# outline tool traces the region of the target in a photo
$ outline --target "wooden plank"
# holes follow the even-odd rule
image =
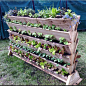
[[[15,26],[17,29],[18,31],[19,29],[28,31],[28,30],[32,33],[36,32],[37,33],[43,33],[43,35],[50,34],[50,35],[54,35],[54,36],[58,41],[60,37],[64,37],[68,42],[71,42],[70,33],[70,32],[61,31],[53,30],[47,30],[49,29],[45,30],[41,28],[33,27],[28,26],[28,27],[25,25],[21,25],[12,23],[8,23],[8,26],[12,26],[11,27]]]
[[[75,73],[74,73],[70,75],[69,75],[67,80],[66,85],[72,85],[76,83],[77,83],[80,78],[79,74],[76,70]],[[80,79],[79,83],[81,81]]]
[[[46,53],[47,55],[51,55],[51,56],[56,58],[60,58],[60,54],[56,53],[56,55],[51,54],[48,50],[46,50],[42,49],[41,51],[42,53]],[[72,55],[63,55],[62,58],[64,62],[66,62],[70,63],[70,56]],[[29,46],[28,46],[29,45],[25,43],[21,43],[19,40],[17,43],[18,44],[19,44],[23,46],[27,46],[28,48],[31,48],[35,50],[39,50],[37,48]],[[17,42],[10,37],[8,38],[10,39],[15,43]]]
[[[67,80],[63,77],[61,77],[55,74],[51,73],[52,72],[48,70],[48,71],[43,69],[40,67],[34,64],[29,61],[26,60],[15,54],[13,54],[13,55],[26,62],[30,64],[43,71],[49,74],[62,81],[66,83]]]
[[[71,74],[73,71],[74,70],[70,68],[74,68],[72,67],[75,66],[75,63],[74,65],[65,67],[59,64],[59,66],[55,66],[58,64],[54,62],[41,57],[41,55],[40,58],[48,62],[48,63],[52,63],[55,67],[61,70],[63,68],[69,73]],[[30,53],[31,55],[37,58],[39,58],[40,57],[36,55],[32,53]],[[27,51],[23,50],[21,50],[25,53],[29,53]],[[16,47],[14,47],[18,49],[20,48]],[[9,45],[14,46],[12,44]],[[70,69],[71,69],[71,70],[70,71]]]
[[[31,41],[35,40],[36,41],[39,43],[40,42],[46,44],[44,43],[51,45],[51,46],[55,46],[55,44],[58,48],[59,46],[61,50],[63,47],[64,47],[68,54],[71,54],[69,47],[71,44],[69,42],[69,45],[65,45],[58,43],[50,42],[42,39],[36,38],[29,36],[24,35],[16,33],[17,32],[13,32],[9,30],[7,31],[11,34],[12,34],[16,35],[20,37],[24,37],[22,38],[27,39]]]
[[[28,22],[29,21],[31,23],[41,23],[42,25],[44,24],[51,25],[49,26],[54,25],[61,27],[60,28],[68,30],[72,30],[72,27],[74,23],[72,23],[74,22],[69,19],[57,18],[31,18],[27,17],[13,16],[9,16],[7,17],[11,19],[12,20],[16,20],[14,19],[19,20],[21,20],[23,22]]]

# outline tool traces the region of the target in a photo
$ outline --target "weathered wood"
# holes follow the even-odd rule
[[[22,38],[27,39],[31,41],[35,40],[36,41],[39,43],[40,42],[44,44],[46,44],[44,43],[48,44],[52,46],[56,46],[55,45],[58,47],[60,47],[60,49],[63,49],[64,46],[66,52],[69,54],[71,54],[69,47],[71,44],[70,42],[69,45],[65,45],[58,43],[50,42],[42,39],[36,38],[29,36],[24,35],[16,33],[17,32],[13,32],[9,30],[7,31],[11,34],[12,34],[16,35],[20,37],[24,37]]]
[[[66,83],[67,80],[63,77],[61,77],[56,74],[54,74],[50,71],[49,70],[47,71],[38,66],[34,64],[29,61],[26,60],[15,54],[12,54],[17,57],[18,57],[18,58],[23,60],[24,61],[25,61],[30,64],[34,66],[43,71],[49,74],[62,81]]]
[[[23,58],[20,57],[20,56],[18,56],[17,54],[13,53],[14,56],[18,57],[20,59],[53,76],[56,78],[66,83],[66,85],[76,85],[79,84],[83,80],[80,77],[77,71],[75,70],[76,72],[70,75],[68,75],[67,79],[64,77],[59,76],[59,74],[56,74],[48,70],[50,70],[42,69],[42,68]],[[78,75],[77,77],[76,75]],[[74,78],[73,76],[75,76]],[[72,79],[73,81],[71,81]],[[72,78],[73,78],[73,79]]]
[[[75,69],[75,72],[70,75],[69,75],[67,80],[66,85],[70,85],[77,84],[82,81],[82,80],[79,75],[79,74]]]
[[[11,27],[15,26],[17,29],[17,30],[21,29],[23,31],[24,30],[28,31],[28,30],[32,33],[36,32],[37,33],[43,33],[43,35],[49,34],[50,35],[54,35],[54,36],[58,41],[60,37],[64,37],[68,42],[71,42],[70,34],[70,30],[69,32],[54,30],[49,30],[47,29],[45,30],[41,28],[33,27],[28,26],[28,27],[25,25],[21,25],[12,23],[8,23],[8,26],[12,26]]]
[[[10,39],[15,43],[22,45],[20,46],[25,46],[29,48],[31,48],[37,51],[38,49],[34,47],[28,46],[29,45],[25,43],[21,43],[20,41],[17,42],[10,37],[8,38]],[[46,53],[47,55],[51,55],[51,56],[56,58],[60,58],[60,54],[56,53],[56,55],[51,54],[48,50],[42,49],[41,50],[42,53]],[[70,63],[70,59],[71,55],[63,55],[62,58],[64,62],[66,62]]]
[[[71,65],[66,67],[59,64],[60,65],[56,66],[58,64],[54,62],[46,59],[47,58],[42,58],[40,55],[41,60],[42,59],[48,62],[48,63],[52,63],[55,67],[61,70],[63,68],[69,73],[71,74],[73,72],[75,65],[76,64]],[[31,55],[37,58],[39,58],[39,56],[36,55],[32,53],[30,53]],[[29,53],[27,51],[23,50],[21,50],[25,53]],[[18,49],[20,48],[16,47],[14,48]],[[13,45],[11,44],[10,44],[11,46]]]
[[[74,24],[74,21],[71,21],[70,19],[56,18],[31,18],[27,17],[13,16],[8,16],[8,18],[10,18],[12,20],[19,20],[23,22],[27,22],[26,23],[29,21],[31,23],[41,23],[42,25],[44,24],[51,25],[49,26],[54,25],[61,27],[60,28],[68,30],[74,30],[71,28]],[[78,18],[80,17],[79,15]],[[75,19],[75,21],[76,21],[76,20]]]

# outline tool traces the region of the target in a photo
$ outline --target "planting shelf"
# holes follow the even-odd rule
[[[76,24],[76,28],[73,28],[74,24],[76,21],[75,19],[75,21],[71,21],[70,19],[56,18],[31,18],[27,17],[13,16],[8,16],[9,19],[14,20],[20,20],[22,22],[27,22],[27,24],[29,20],[30,23],[41,23],[43,25],[44,24],[51,25],[55,24],[54,25],[58,26],[63,29],[65,28],[67,30],[73,30],[77,29],[78,23]],[[78,16],[78,19],[80,19],[80,16]],[[65,25],[64,26],[64,24],[65,24]],[[71,26],[71,27],[70,28],[70,26]]]
[[[67,84],[65,85],[78,85],[82,80],[79,75],[77,71],[76,70],[71,74],[66,77],[65,77],[60,74],[58,74],[54,72],[51,70],[43,69],[37,65],[33,62],[30,61],[26,59],[21,57],[13,52],[10,51],[11,54],[12,52],[12,55],[17,57],[22,60],[30,64],[43,71],[49,74],[62,81],[65,83]],[[76,77],[76,78],[75,79],[75,77]]]
[[[28,17],[14,16],[7,16],[11,21],[6,23],[8,24],[8,26],[12,28],[9,31],[8,29],[9,35],[9,39],[11,40],[10,44],[9,51],[8,55],[13,55],[36,67],[57,78],[66,83],[66,85],[75,85],[79,84],[82,80],[76,70],[76,68],[77,63],[76,59],[81,56],[79,56],[77,51],[76,51],[79,39],[78,38],[78,34],[77,29],[79,21],[78,23],[78,21],[80,18],[79,14],[76,19],[73,20],[61,18],[32,18]],[[40,46],[42,47],[35,47],[35,45],[31,44],[29,45],[28,43],[33,41],[36,42],[36,46],[39,43],[43,44],[41,45]],[[38,24],[42,25],[40,27],[32,26],[28,26],[27,24],[28,22],[32,24]],[[44,25],[48,25],[46,26],[51,27],[53,25],[55,26],[53,30],[48,28],[44,29],[43,26]],[[38,33],[42,33],[41,39],[39,36],[37,36],[36,37],[31,34],[36,33],[38,35]],[[49,37],[46,41],[47,36],[46,38],[45,35],[51,35],[56,38],[52,38],[51,36],[52,40]],[[51,48],[57,49],[54,54],[48,49],[52,49]],[[47,44],[49,48],[45,49],[41,46],[43,45],[44,47],[44,44]],[[63,41],[62,43],[60,37],[63,37],[67,44],[66,45]],[[22,31],[26,31],[26,33],[29,31],[31,35],[28,34],[23,34]],[[16,23],[12,21],[20,21],[23,24]],[[61,28],[61,30],[59,30],[55,29],[57,27]],[[52,67],[48,68],[50,63],[51,65],[52,63]],[[36,52],[36,51],[40,51],[40,55],[37,53]],[[59,60],[62,60],[63,64],[60,63]],[[46,54],[44,57],[41,55]],[[54,58],[54,60],[51,60],[51,58]],[[29,52],[28,50],[24,50],[25,49],[29,49]],[[42,66],[41,66],[40,62],[41,63],[42,61]],[[17,30],[12,30],[14,28]],[[59,72],[57,73],[57,68]],[[23,47],[27,47],[25,48],[23,49]],[[15,46],[18,45],[19,47]],[[32,51],[30,50],[31,48],[32,50]],[[58,60],[58,61],[56,60],[57,58]],[[65,71],[65,73],[62,72]],[[65,64],[66,66],[63,65]],[[49,60],[48,58],[49,56]],[[23,53],[20,53],[21,52]],[[43,65],[44,64],[46,65]],[[68,65],[69,64],[71,65]]]

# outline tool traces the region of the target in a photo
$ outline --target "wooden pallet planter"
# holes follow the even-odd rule
[[[56,46],[60,48],[61,49],[63,49],[64,46],[65,51],[70,55],[64,55],[62,56],[62,60],[65,62],[67,62],[71,64],[70,66],[65,67],[61,65],[60,65],[57,67],[56,66],[57,63],[54,62],[41,57],[40,58],[47,61],[48,63],[52,63],[56,68],[60,69],[61,70],[63,68],[70,74],[66,77],[65,77],[59,74],[56,74],[54,71],[46,69],[46,68],[43,69],[35,63],[30,61],[25,58],[20,57],[19,55],[14,52],[13,53],[9,47],[9,55],[13,55],[17,57],[34,66],[57,78],[66,83],[66,85],[75,85],[79,84],[82,80],[79,75],[77,71],[76,70],[76,66],[77,64],[76,59],[78,56],[76,52],[77,47],[79,39],[78,41],[78,35],[77,30],[78,24],[77,20],[75,20],[71,21],[70,19],[56,18],[31,18],[27,17],[13,16],[8,16],[9,19],[14,20],[18,20],[16,21],[20,20],[23,24],[23,22],[29,23],[28,22],[35,24],[34,23],[38,24],[40,23],[42,25],[47,24],[49,26],[55,25],[57,28],[58,26],[62,29],[66,29],[68,32],[61,31],[55,30],[49,30],[47,29],[45,30],[41,28],[26,26],[27,25],[23,25],[12,23],[7,23],[9,27],[10,25],[11,27],[15,26],[17,30],[21,29],[23,32],[23,30],[28,31],[28,30],[32,33],[36,32],[37,33],[43,33],[43,35],[49,34],[50,35],[54,35],[54,36],[59,42],[59,38],[62,37],[63,37],[69,42],[68,45],[66,45],[58,43],[47,41],[46,40],[33,37],[25,35],[19,34],[16,32],[15,32],[8,30],[9,34],[9,39],[13,42],[21,45],[22,46],[26,46],[26,47],[34,49],[35,51],[39,50],[37,48],[29,46],[28,45],[27,43],[21,43],[21,41],[17,41],[16,43],[15,39],[14,41],[12,35],[17,36],[18,36],[24,39],[29,39],[27,40],[31,41],[35,40],[38,44],[40,42],[44,44],[46,43],[47,44],[51,45],[52,47]],[[51,56],[56,58],[60,58],[60,54],[58,53],[57,53],[54,55],[47,50],[43,49],[41,49],[41,53],[46,53],[47,55],[51,55]],[[32,53],[29,53],[33,56],[37,58],[38,58],[40,57]],[[22,50],[22,52],[27,53],[29,52]],[[79,20],[80,18],[80,16],[76,16],[78,17]],[[16,49],[19,49],[17,46]],[[11,46],[13,45],[11,44],[10,44]]]
[[[79,75],[77,71],[75,69],[75,72],[69,75],[67,76],[69,77],[65,77],[59,74],[55,74],[57,73],[50,71],[52,70],[43,69],[34,63],[29,61],[30,60],[26,60],[26,59],[21,57],[10,50],[10,53],[14,56],[15,56],[24,61],[30,64],[43,71],[47,73],[60,80],[64,82],[65,83],[67,84],[65,85],[78,85],[82,80]],[[75,77],[76,77],[76,78],[75,79]]]

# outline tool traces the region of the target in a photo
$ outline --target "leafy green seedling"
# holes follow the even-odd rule
[[[60,27],[56,27],[55,30],[59,30],[60,32],[61,28]]]
[[[43,34],[41,33],[37,33],[38,35],[38,37],[42,37]]]
[[[26,22],[23,22],[23,25],[26,25]]]
[[[40,42],[34,47],[37,48],[41,47],[41,42]]]
[[[26,26],[30,26],[30,22],[29,21],[26,25]]]
[[[55,25],[52,25],[52,30],[56,29],[55,28]]]
[[[31,34],[33,35],[31,36],[37,37],[37,33],[35,32]]]

